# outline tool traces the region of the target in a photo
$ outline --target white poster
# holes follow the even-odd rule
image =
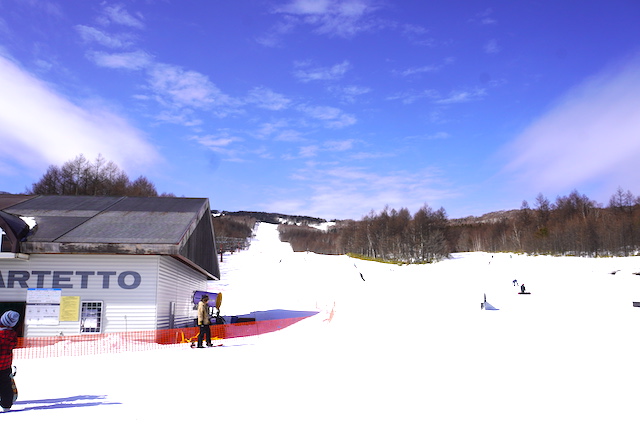
[[[27,303],[25,313],[25,323],[28,325],[59,325],[60,305],[62,290],[60,289],[31,288],[27,290]]]
[[[62,295],[62,289],[29,288],[27,291],[27,298],[26,300],[27,304],[60,304],[60,300]]]

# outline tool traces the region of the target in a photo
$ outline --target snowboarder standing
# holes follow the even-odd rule
[[[521,293],[522,293],[524,294],[526,290],[524,284],[522,284],[521,287]]]
[[[203,348],[203,342],[206,338],[207,346],[212,347],[211,339],[210,320],[209,314],[208,303],[209,298],[208,295],[203,295],[200,302],[198,304],[198,327],[199,325],[198,343],[197,348]]]
[[[13,350],[17,345],[17,332],[13,329],[18,322],[20,317],[19,313],[9,310],[0,317],[0,405],[5,412],[9,411],[13,404],[14,394],[13,387],[12,374]]]

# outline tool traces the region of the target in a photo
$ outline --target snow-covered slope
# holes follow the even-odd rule
[[[536,426],[637,425],[637,400],[640,309],[631,305],[640,295],[640,258],[590,259],[477,253],[455,254],[451,259],[432,265],[397,266],[356,260],[347,257],[296,253],[278,239],[276,225],[261,223],[249,250],[225,256],[222,266],[222,280],[211,288],[223,292],[222,315],[277,311],[314,311],[319,313],[278,332],[228,343],[220,348],[193,350],[183,346],[156,351],[42,360],[16,360],[20,398],[13,413],[0,414],[7,423],[84,425],[198,423],[228,426],[356,426]],[[518,295],[513,280],[524,283],[531,295]],[[484,294],[497,311],[479,309]]]

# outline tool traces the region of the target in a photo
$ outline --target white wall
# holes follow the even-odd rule
[[[157,329],[166,329],[170,327],[170,306],[171,302],[175,302],[175,311],[174,328],[194,326],[194,321],[197,317],[197,311],[193,309],[192,296],[195,290],[207,291],[207,279],[201,274],[177,260],[170,257],[161,257],[159,261],[157,301],[158,315]]]
[[[153,255],[83,255],[71,254],[50,255],[41,254],[30,256],[29,260],[0,259],[0,301],[26,301],[28,288],[62,288],[62,296],[79,296],[81,301],[104,301],[103,332],[141,331],[168,327],[170,301],[176,301],[176,327],[191,326],[196,315],[192,309],[191,294],[196,290],[206,290],[206,278],[180,262],[170,257]],[[80,333],[80,321],[61,322],[57,325],[30,325],[25,328],[25,336],[33,337],[38,336],[75,335]],[[55,282],[56,273],[62,280]],[[15,280],[26,276],[30,277],[25,280]],[[108,286],[105,285],[105,277],[109,278]],[[93,274],[85,274],[83,287],[83,271]],[[100,272],[113,272],[112,276]],[[123,282],[119,283],[118,277],[124,278]],[[139,274],[139,283],[134,282]]]

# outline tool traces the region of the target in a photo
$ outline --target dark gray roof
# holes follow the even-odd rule
[[[15,217],[34,217],[37,225],[19,244],[22,253],[105,253],[128,254],[157,254],[173,256],[212,277],[219,278],[219,268],[216,255],[215,241],[208,199],[201,198],[70,196],[38,196],[6,207],[0,211]],[[4,196],[0,195],[0,206]]]

